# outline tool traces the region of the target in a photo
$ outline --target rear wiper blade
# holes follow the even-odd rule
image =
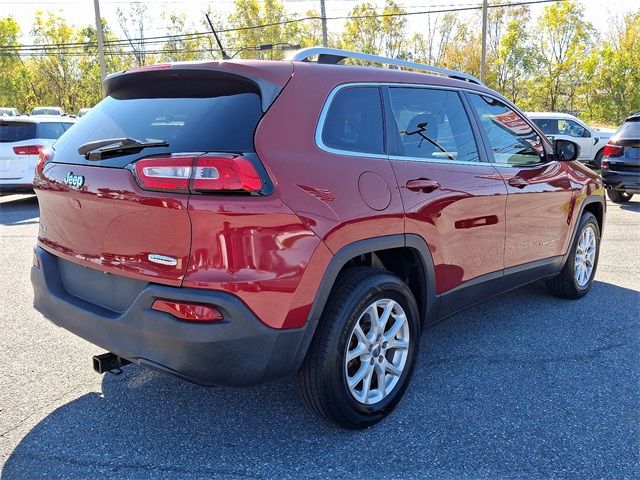
[[[167,140],[153,139],[146,139],[140,140],[126,137],[124,138],[116,138],[99,140],[85,143],[78,148],[78,153],[82,155],[89,160],[101,160],[104,154],[111,156],[116,156],[120,154],[125,154],[132,150],[141,150],[145,148],[158,147],[169,147]]]

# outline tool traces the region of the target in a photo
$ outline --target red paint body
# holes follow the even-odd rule
[[[263,196],[196,195],[143,191],[127,169],[72,166],[73,174],[84,176],[84,185],[79,191],[62,183],[71,165],[48,163],[36,187],[41,207],[40,245],[59,256],[89,267],[161,284],[224,291],[237,296],[265,325],[282,330],[304,326],[319,286],[334,253],[355,241],[387,235],[410,233],[420,235],[428,245],[436,272],[436,294],[442,294],[480,276],[566,252],[582,199],[602,187],[600,178],[576,163],[551,162],[535,168],[500,167],[483,161],[475,165],[416,162],[331,154],[316,146],[315,131],[325,100],[336,85],[353,82],[403,82],[490,92],[484,87],[447,78],[385,69],[372,69],[279,62],[223,62],[210,66],[265,79],[285,87],[259,123],[254,139],[256,152],[273,184],[273,193]],[[407,182],[422,178],[437,182],[440,187],[429,193],[407,189]],[[176,266],[161,265],[148,261],[150,252],[177,258]],[[515,176],[527,179],[525,188],[512,187],[508,181]]]

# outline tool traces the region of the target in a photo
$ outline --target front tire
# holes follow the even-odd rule
[[[594,159],[594,168],[598,170],[602,169],[601,168],[601,165],[604,154],[604,149],[600,149],[602,150],[598,151]]]
[[[624,191],[609,189],[611,190],[607,190],[607,194],[610,200],[615,203],[626,203],[630,201],[633,196],[634,195]]]
[[[578,299],[589,293],[596,272],[600,249],[600,231],[596,217],[591,212],[585,212],[581,217],[574,241],[565,264],[560,274],[546,281],[547,290],[555,296],[568,299]]]
[[[408,286],[393,274],[366,267],[355,267],[347,270],[340,276],[333,288],[306,358],[297,376],[298,385],[304,402],[311,411],[322,418],[347,429],[362,429],[377,423],[390,413],[398,403],[408,385],[419,349],[420,319],[416,302]]]

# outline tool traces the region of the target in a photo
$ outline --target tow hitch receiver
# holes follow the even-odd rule
[[[114,374],[118,374],[122,373],[121,367],[122,367],[131,363],[130,361],[109,352],[104,354],[93,356],[93,368],[95,372],[102,374],[109,372]]]

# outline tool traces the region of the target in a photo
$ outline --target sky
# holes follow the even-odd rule
[[[33,23],[36,10],[50,10],[58,12],[74,25],[83,26],[95,23],[93,0],[0,0],[0,17],[11,15],[19,22],[23,33],[23,43],[30,43],[28,35]],[[209,4],[223,19],[233,8],[234,0],[143,0],[134,3],[145,3],[154,19],[154,25],[147,29],[147,36],[163,35],[165,31],[161,18],[161,12],[187,13],[188,22],[193,24],[194,31],[202,31],[203,12]],[[640,9],[640,0],[578,0],[585,8],[585,17],[601,32],[606,31],[610,16]],[[397,0],[408,12],[417,11],[480,5],[481,0]],[[132,2],[121,0],[100,0],[101,15],[109,24],[118,36],[121,36],[116,17],[117,8],[126,10]],[[326,16],[346,16],[353,6],[362,0],[326,0]],[[288,11],[302,15],[309,9],[319,10],[319,0],[283,0]],[[408,31],[415,32],[422,30],[427,15],[413,15],[408,17]],[[329,21],[328,27],[330,31],[342,30],[343,21]],[[531,5],[532,17],[537,17],[543,10],[544,5]],[[473,15],[481,15],[477,12],[461,12],[468,18]],[[382,7],[384,0],[367,0]]]

